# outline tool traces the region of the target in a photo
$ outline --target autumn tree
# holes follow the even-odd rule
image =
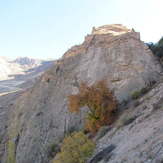
[[[69,95],[68,97],[69,105],[69,109],[71,113],[75,112],[78,113],[81,107],[82,109],[85,105],[89,110],[89,112],[87,114],[87,121],[86,125],[89,130],[89,131],[94,132],[98,131],[101,127],[101,126],[105,126],[111,124],[113,121],[116,108],[117,104],[116,100],[113,95],[112,91],[109,90],[107,86],[106,80],[102,80],[98,82],[90,86],[89,86],[85,83],[81,83],[81,85],[79,87],[79,93],[74,95]]]

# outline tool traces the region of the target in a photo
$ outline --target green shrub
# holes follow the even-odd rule
[[[151,42],[152,43],[147,43],[147,44],[155,56],[161,59],[162,57],[163,59],[163,37],[158,41],[159,42],[155,44]]]
[[[76,131],[76,127],[75,126],[71,126],[70,128],[69,126],[66,132],[67,135],[69,135]]]
[[[57,154],[53,162],[54,163],[85,163],[86,159],[92,156],[95,146],[94,142],[92,140],[88,139],[88,137],[81,132],[75,132],[70,135],[67,135],[63,141],[63,143],[61,145],[61,152],[57,153]]]
[[[143,95],[147,93],[148,91],[148,89],[146,88],[141,88],[140,90],[140,94]]]
[[[8,148],[9,150],[8,149],[7,163],[16,163],[15,154],[15,143],[10,139],[8,142]]]
[[[142,88],[138,90],[136,90],[131,92],[131,97],[133,100],[137,99],[148,92],[148,88],[142,87],[144,88]]]
[[[140,90],[136,90],[132,92],[131,93],[131,98],[134,100],[139,98],[140,96]]]
[[[134,120],[134,117],[130,115],[128,115],[125,113],[123,114],[119,117],[118,123],[121,125],[127,125]]]
[[[107,133],[111,128],[110,126],[104,126],[98,131],[97,138],[99,139],[106,135]]]
[[[53,157],[57,154],[55,153],[58,153],[60,148],[59,149],[59,145],[55,142],[52,142],[48,144],[46,148],[46,151],[49,157]]]
[[[16,157],[15,159],[16,151],[16,145],[19,135],[19,111],[20,107],[18,107],[17,104],[13,111],[12,115],[13,117],[12,122],[9,127],[9,133],[8,131],[9,136],[8,145],[8,154],[6,160],[7,158],[7,163],[16,163]]]

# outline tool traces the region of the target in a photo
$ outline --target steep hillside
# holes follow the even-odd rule
[[[96,149],[94,156],[88,163],[100,163],[98,162],[113,163],[117,162],[119,163],[123,162],[128,163],[139,162],[148,163],[146,162],[155,163],[162,163],[163,161],[163,102],[163,77],[159,84],[157,84],[153,87],[151,91],[147,93],[141,98],[132,102],[127,106],[122,114],[119,118],[117,122],[111,127],[109,132],[102,138],[97,142]]]
[[[70,49],[64,54],[63,58],[56,62],[52,68],[42,75],[32,89],[22,97],[20,101],[16,105],[14,110],[13,123],[10,128],[10,133],[14,133],[11,138],[14,148],[9,147],[9,151],[13,150],[15,153],[15,158],[17,163],[45,163],[49,162],[51,158],[47,152],[47,147],[50,143],[54,142],[58,143],[64,136],[70,127],[74,127],[78,130],[83,129],[85,122],[85,115],[87,110],[83,111],[78,115],[70,115],[68,108],[67,96],[73,93],[77,93],[79,84],[82,82],[86,82],[90,85],[103,78],[107,79],[109,88],[114,91],[117,98],[120,103],[126,103],[126,101],[130,101],[130,93],[135,90],[149,86],[156,82],[161,76],[162,70],[161,66],[154,57],[151,51],[145,43],[140,40],[140,34],[121,25],[108,25],[98,28],[94,28],[91,35],[86,36],[85,40],[82,45],[75,46]]]
[[[9,93],[4,94],[0,94],[0,162],[6,162],[6,155],[3,154],[8,152],[8,146],[9,134],[8,136],[9,126],[12,122],[13,123],[11,119],[12,119],[11,117],[14,106],[16,102],[20,97],[21,95],[27,91],[29,91],[26,89],[22,89],[24,90],[21,90]]]

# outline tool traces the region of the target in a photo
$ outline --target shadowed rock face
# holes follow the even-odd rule
[[[8,130],[9,132],[9,126],[12,122],[11,117],[11,113],[16,102],[21,95],[22,94],[26,91],[24,88],[24,90],[12,92],[13,93],[4,94],[0,94],[0,163],[2,160],[2,163],[6,161],[5,157],[8,150],[8,143],[9,135]]]
[[[140,41],[139,34],[120,25],[109,25],[98,28],[92,32],[92,34],[87,36],[83,44],[73,47],[64,54],[63,58],[58,61],[50,70],[43,74],[28,94],[21,99],[19,107],[21,111],[19,118],[19,136],[16,148],[16,157],[17,163],[27,163],[31,162],[36,163],[45,163],[49,161],[48,155],[46,152],[47,145],[52,142],[58,142],[62,139],[68,128],[74,126],[78,129],[82,129],[85,122],[85,115],[86,111],[82,111],[79,115],[70,115],[68,110],[67,99],[68,95],[77,92],[79,84],[86,81],[91,84],[106,77],[109,87],[114,90],[116,96],[119,101],[128,100],[130,97],[130,92],[137,89],[150,85],[151,83],[159,78],[161,72],[161,68],[159,64],[155,59],[152,53],[149,49],[147,45]],[[108,28],[110,32],[107,32]]]

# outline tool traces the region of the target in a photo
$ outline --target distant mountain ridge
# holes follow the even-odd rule
[[[9,75],[19,73],[21,73],[23,70],[19,64],[15,62],[14,61],[14,60],[3,57],[0,57],[0,81],[2,80],[6,80],[10,78]]]
[[[32,85],[33,83],[37,78],[40,75],[51,67],[55,61],[54,59],[48,60],[43,60],[33,59],[26,57],[21,57],[14,59],[9,59],[5,57],[1,57],[0,55],[0,93],[16,90],[23,86],[24,87]]]
[[[21,65],[25,65],[29,67],[35,67],[40,65],[41,64],[41,60],[32,59],[27,57],[20,57],[16,59],[15,58],[15,62],[19,63]]]

